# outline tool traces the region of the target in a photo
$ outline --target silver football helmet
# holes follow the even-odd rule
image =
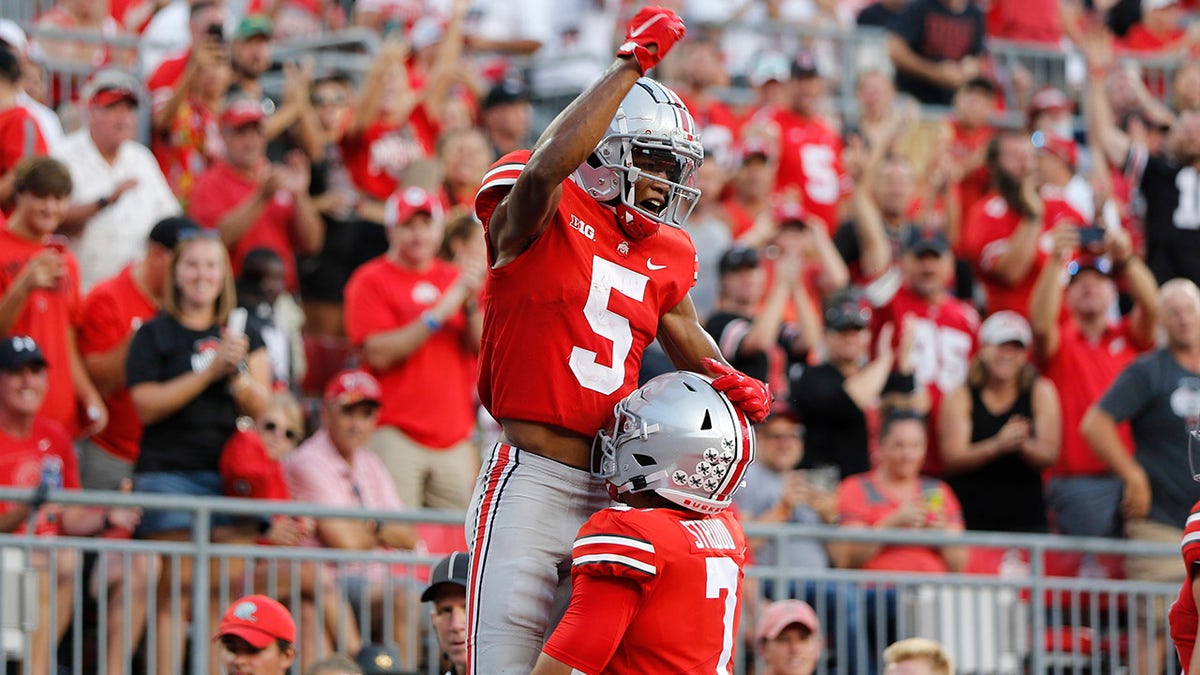
[[[593,446],[593,468],[598,475],[608,481],[609,491],[614,498],[623,493],[650,490],[687,509],[701,513],[716,513],[728,507],[736,490],[742,485],[745,473],[755,456],[754,430],[747,417],[726,397],[713,388],[709,379],[696,373],[679,371],[657,376],[624,398],[614,407],[615,419],[612,429],[599,431]]]
[[[674,92],[653,79],[641,77],[624,98],[603,137],[587,160],[573,173],[573,180],[599,202],[611,204],[616,207],[621,227],[630,237],[641,238],[654,233],[662,223],[681,227],[699,201],[700,191],[694,187],[696,170],[703,162],[704,150],[692,115]],[[634,184],[642,176],[664,183],[668,189],[665,203],[659,208],[649,208],[635,203]],[[667,176],[662,178],[645,171],[649,167]]]

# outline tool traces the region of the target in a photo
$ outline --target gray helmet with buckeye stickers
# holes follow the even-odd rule
[[[681,228],[698,201],[701,192],[694,187],[696,170],[703,162],[704,150],[692,115],[674,92],[653,79],[641,77],[624,98],[603,137],[589,157],[573,174],[573,180],[599,202],[615,205],[619,223],[628,236],[639,239],[654,233],[662,223]],[[643,175],[668,187],[665,202],[659,206],[635,203],[634,184]],[[634,164],[644,167],[652,166],[666,177],[650,175]]]
[[[736,490],[742,485],[745,473],[755,456],[754,430],[747,417],[722,394],[713,388],[709,379],[696,373],[679,371],[657,376],[619,402],[614,408],[615,420],[612,428],[598,433],[593,446],[593,462],[596,473],[608,481],[610,495],[649,490],[689,510],[701,513],[716,513],[728,507]]]

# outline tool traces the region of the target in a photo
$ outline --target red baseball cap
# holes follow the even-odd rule
[[[436,197],[420,187],[410,186],[399,190],[391,195],[385,203],[384,224],[389,227],[408,222],[413,216],[419,213],[429,214],[434,220],[440,220],[443,215],[442,205]]]
[[[353,405],[362,402],[380,403],[382,394],[380,385],[376,378],[366,371],[359,369],[341,371],[330,380],[325,389],[324,399],[326,403],[335,403],[342,407]]]
[[[221,125],[236,128],[247,124],[260,122],[266,117],[262,102],[251,98],[236,98],[228,103],[221,115],[220,120]]]
[[[296,629],[294,620],[289,610],[279,602],[265,595],[250,595],[237,600],[230,605],[221,620],[214,640],[229,635],[241,638],[257,649],[262,649],[279,639],[293,644],[296,639]]]
[[[782,600],[771,603],[761,615],[757,624],[755,632],[756,639],[759,643],[777,638],[786,628],[793,624],[799,624],[807,628],[814,634],[820,634],[820,622],[813,608],[805,602],[797,600]]]

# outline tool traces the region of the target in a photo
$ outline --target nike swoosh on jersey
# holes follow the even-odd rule
[[[668,266],[664,264],[662,265],[656,264],[652,262],[652,259],[647,259],[646,265],[648,269],[653,271],[665,269]]]

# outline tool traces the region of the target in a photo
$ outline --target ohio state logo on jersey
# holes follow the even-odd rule
[[[191,365],[193,372],[197,373],[202,372],[208,368],[216,357],[219,346],[219,340],[213,337],[207,337],[195,342],[193,349],[193,353],[191,356]]]

